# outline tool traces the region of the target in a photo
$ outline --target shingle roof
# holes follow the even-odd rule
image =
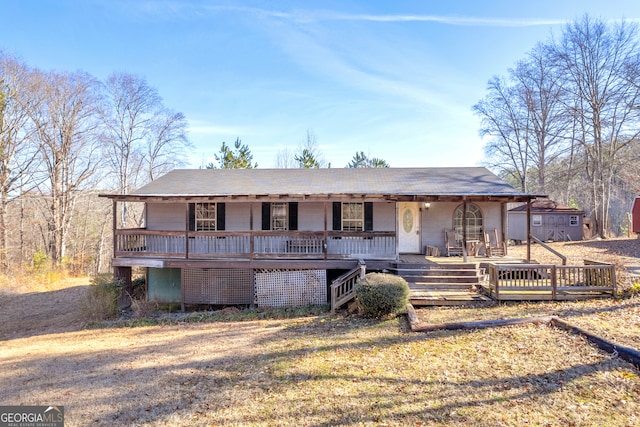
[[[199,197],[268,195],[299,196],[350,194],[356,195],[443,196],[470,195],[493,196],[529,196],[514,188],[483,167],[459,167],[443,168],[348,168],[326,169],[180,169],[174,170],[131,193],[132,196],[149,197],[194,196]]]
[[[531,212],[545,212],[568,213],[584,213],[581,210],[564,205],[559,204],[552,200],[547,199],[543,200],[536,200],[531,202],[530,208]],[[526,205],[522,205],[509,210],[509,212],[526,212],[527,208]]]

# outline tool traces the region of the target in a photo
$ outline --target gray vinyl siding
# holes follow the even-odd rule
[[[151,203],[147,203],[146,210],[147,230],[164,231],[184,231],[186,226],[187,204]]]
[[[396,231],[396,203],[384,202],[386,203],[373,203],[373,227],[374,231]]]
[[[302,203],[302,202],[298,204],[298,230],[311,231],[324,231],[324,212],[325,206],[324,202],[316,202]],[[328,216],[331,217],[331,204],[327,205]],[[331,222],[329,217],[328,220],[328,228],[331,229]]]
[[[225,231],[250,231],[250,204],[246,203],[225,203]],[[254,221],[257,215],[259,220],[259,205],[254,204]]]

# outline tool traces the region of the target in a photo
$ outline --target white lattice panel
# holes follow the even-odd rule
[[[269,307],[301,306],[306,305],[326,304],[327,300],[327,293],[326,270],[256,270],[255,277],[256,302],[258,306]]]

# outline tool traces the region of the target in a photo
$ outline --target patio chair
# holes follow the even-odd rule
[[[445,244],[447,256],[462,256],[463,254],[462,242],[456,238],[456,234],[454,230],[445,230]]]
[[[485,252],[488,257],[497,256],[506,256],[506,243],[500,240],[497,229],[493,229],[493,240],[488,232],[484,232],[484,240]]]

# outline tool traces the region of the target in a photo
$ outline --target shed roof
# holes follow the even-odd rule
[[[211,197],[276,196],[283,197],[334,196],[343,195],[367,197],[380,196],[389,198],[422,197],[474,196],[493,197],[524,201],[537,197],[517,190],[483,167],[441,167],[439,168],[381,168],[295,169],[177,169],[134,191],[129,195],[103,195],[117,199],[134,197],[139,198]]]
[[[578,209],[568,206],[559,204],[553,200],[547,199],[540,199],[531,202],[531,212],[542,213],[561,213],[580,214],[585,212]],[[526,205],[522,205],[509,210],[509,212],[526,212]]]

